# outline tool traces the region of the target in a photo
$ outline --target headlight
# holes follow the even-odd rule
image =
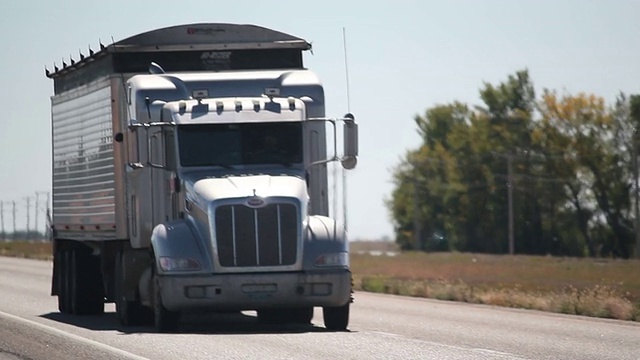
[[[330,267],[338,267],[336,266],[345,267],[349,267],[349,258],[348,253],[344,252],[339,253],[325,254],[318,256],[314,263],[315,266]]]
[[[164,257],[160,257],[159,262],[160,268],[164,271],[190,271],[202,269],[200,263],[196,260],[192,258],[182,258]]]

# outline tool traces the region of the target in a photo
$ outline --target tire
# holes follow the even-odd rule
[[[124,278],[122,252],[118,252],[116,255],[115,268],[115,302],[116,312],[121,325],[126,326],[138,326],[147,324],[149,310],[140,303],[138,299],[132,300],[127,300],[124,294]]]
[[[307,325],[311,324],[313,317],[314,312],[313,307],[307,307],[303,308],[290,309],[291,322],[297,324]]]
[[[104,313],[104,292],[99,257],[92,256],[89,249],[82,248],[67,250],[68,260],[67,294],[69,298],[71,313],[78,315],[99,315]]]
[[[178,312],[174,312],[166,309],[162,303],[161,293],[159,283],[157,279],[158,278],[154,278],[153,286],[154,296],[153,302],[154,318],[154,324],[157,332],[164,333],[168,333],[177,331],[180,315]]]
[[[266,309],[258,310],[258,322],[265,324],[285,324],[289,323],[294,324],[302,324],[306,325],[310,324],[313,317],[313,307],[307,307],[303,308],[272,309]]]
[[[283,323],[282,319],[278,310],[268,309],[262,309],[257,311],[257,314],[258,322],[262,324],[279,324]]]
[[[347,329],[349,321],[349,313],[350,303],[345,304],[345,305],[337,307],[323,307],[323,317],[325,326],[328,330],[339,331],[344,331]]]
[[[58,297],[58,308],[61,314],[72,314],[70,290],[70,276],[71,278],[70,269],[70,252],[67,250],[57,250],[56,257],[57,267],[57,275]]]

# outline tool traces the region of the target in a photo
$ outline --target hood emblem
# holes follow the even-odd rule
[[[246,203],[246,205],[253,208],[257,208],[261,207],[265,205],[265,201],[264,199],[260,197],[255,196],[253,197],[248,199]]]

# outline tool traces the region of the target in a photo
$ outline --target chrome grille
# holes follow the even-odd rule
[[[297,251],[297,232],[298,222],[296,206],[292,204],[270,204],[260,208],[251,208],[244,205],[225,205],[217,208],[215,214],[215,221],[218,256],[221,266],[228,267],[272,266],[291,265],[295,263]]]

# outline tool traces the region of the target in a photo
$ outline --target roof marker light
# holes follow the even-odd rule
[[[265,90],[264,94],[268,96],[268,97],[279,96],[280,96],[280,89],[278,88],[265,88]]]
[[[259,100],[253,100],[253,104],[254,110],[255,112],[259,112],[261,107],[260,102]]]
[[[295,98],[293,97],[288,97],[287,99],[289,106],[290,111],[294,111],[296,109],[295,102]]]
[[[238,100],[236,100],[235,103],[235,111],[237,112],[241,112],[243,108],[242,101]]]
[[[224,103],[221,101],[216,101],[216,109],[218,112],[222,112],[224,109]]]
[[[208,98],[209,96],[209,94],[208,89],[197,89],[192,91],[192,97],[199,100],[201,99]]]

